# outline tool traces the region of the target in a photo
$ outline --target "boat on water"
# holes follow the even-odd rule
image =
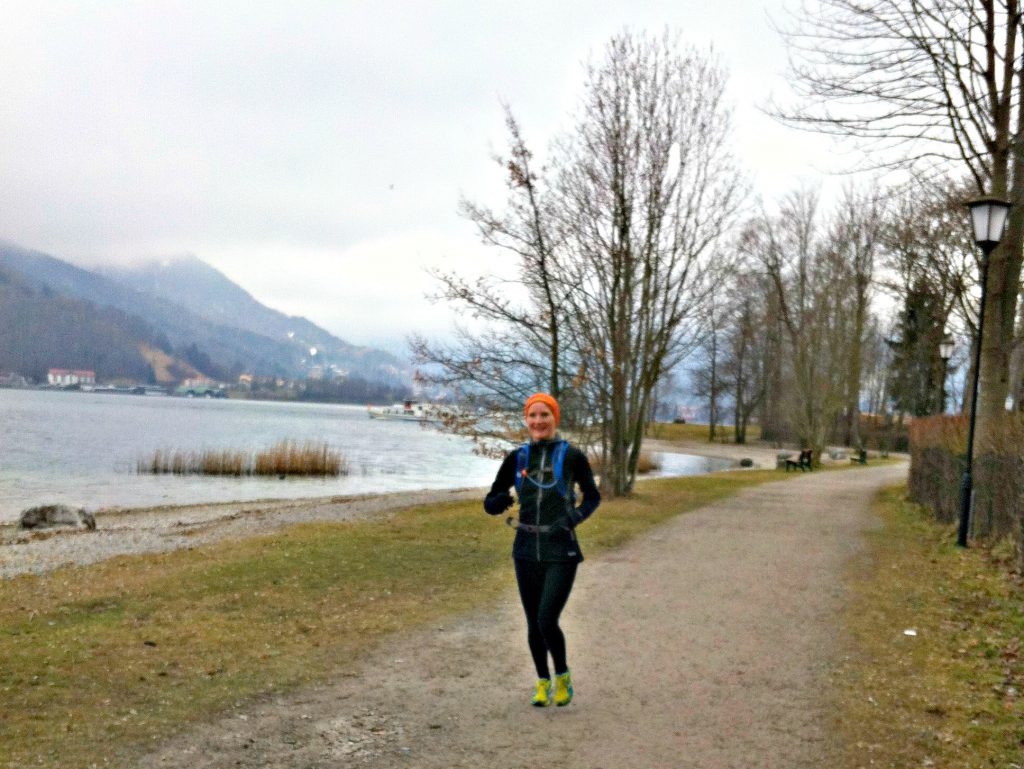
[[[423,422],[438,422],[442,421],[443,412],[435,406],[412,401],[405,401],[401,403],[397,403],[390,406],[368,406],[368,414],[371,419],[378,419]]]

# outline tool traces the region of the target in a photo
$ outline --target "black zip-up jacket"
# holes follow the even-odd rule
[[[574,507],[572,501],[563,497],[556,486],[546,490],[524,478],[519,495],[519,521],[533,527],[548,527],[545,531],[518,528],[513,546],[513,557],[520,560],[570,562],[581,562],[583,558],[574,529],[591,515],[601,502],[590,465],[584,453],[570,445],[567,449],[563,464],[563,476],[566,489],[572,490],[577,483],[583,495],[579,507]],[[513,505],[514,501],[509,491],[515,484],[518,447],[507,455],[484,502],[484,510],[491,515],[499,515]],[[528,473],[531,478],[545,486],[554,481],[553,456],[558,440],[543,440],[530,444]]]

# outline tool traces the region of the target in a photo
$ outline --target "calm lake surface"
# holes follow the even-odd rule
[[[469,439],[443,434],[415,423],[370,420],[363,406],[155,397],[47,391],[0,389],[0,522],[15,521],[22,509],[36,504],[65,503],[95,509],[107,507],[144,507],[166,504],[293,498],[487,486],[492,482],[500,462],[474,455]],[[138,475],[136,461],[158,449],[201,451],[207,449],[260,450],[284,440],[325,441],[345,455],[352,470],[348,476],[326,479],[268,479]],[[662,475],[695,475],[729,467],[729,461],[676,454],[662,454]]]

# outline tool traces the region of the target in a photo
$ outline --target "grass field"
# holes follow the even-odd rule
[[[836,733],[840,737],[841,767],[996,767],[1006,769],[1024,766],[1024,663],[1021,656],[1021,640],[1024,636],[1024,584],[1009,571],[1010,551],[957,548],[953,528],[935,524],[927,511],[904,500],[903,488],[887,490],[875,504],[884,527],[868,534],[869,552],[857,560],[849,573],[852,596],[845,618],[851,650],[836,678]]]
[[[385,522],[297,526],[273,535],[161,555],[120,558],[100,564],[0,582],[0,765],[56,767],[133,766],[133,759],[159,740],[268,692],[283,692],[351,669],[383,636],[489,603],[511,584],[508,529],[473,502],[404,510]],[[1019,643],[1024,636],[1022,585],[1008,570],[1009,553],[956,549],[952,529],[935,524],[895,488],[880,496],[876,508],[884,527],[867,533],[868,549],[849,568],[850,603],[842,627],[850,646],[831,688],[839,767],[1019,767],[1024,765],[1024,670]],[[648,481],[634,498],[609,502],[587,524],[583,540],[589,556],[618,546],[659,522],[755,484],[785,477],[779,472],[761,471]],[[452,541],[459,541],[459,558],[452,558]]]
[[[383,636],[493,601],[511,582],[509,530],[474,502],[407,509],[384,522],[301,525],[270,535],[165,554],[116,558],[93,566],[63,569],[44,576],[24,576],[0,582],[0,761],[9,767],[133,766],[133,759],[159,740],[264,693],[285,691],[351,669]],[[588,524],[582,538],[588,555],[612,548],[667,518],[735,493],[740,488],[782,477],[778,472],[759,471],[646,481],[636,497],[607,502]]]
[[[651,424],[647,433],[647,437],[661,440],[678,441],[698,441],[709,442],[709,427],[705,424],[691,424],[663,423],[659,422]],[[734,439],[734,430],[732,426],[726,425],[719,425],[716,429],[716,435],[715,442],[723,442],[732,443]],[[748,442],[760,441],[760,425],[749,425],[747,429],[746,438]]]

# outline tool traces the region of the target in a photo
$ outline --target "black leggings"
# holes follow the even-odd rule
[[[550,678],[547,658],[550,651],[556,674],[567,673],[566,648],[564,636],[558,624],[559,616],[566,603],[572,588],[578,564],[574,562],[534,562],[515,559],[516,577],[528,627],[528,642],[539,678]]]

